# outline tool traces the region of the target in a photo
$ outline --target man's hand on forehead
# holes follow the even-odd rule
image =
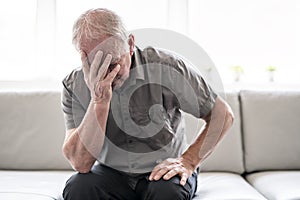
[[[98,51],[102,51],[104,56],[102,57],[104,57],[109,54],[112,56],[111,64],[116,64],[120,59],[122,55],[129,51],[129,47],[127,43],[119,37],[114,36],[112,37],[107,38],[101,42],[97,44],[91,45],[89,45],[93,47],[88,51],[90,52],[85,52],[89,55],[88,56],[89,63],[92,63],[94,59],[96,54]],[[100,61],[103,62],[104,60]]]
[[[113,70],[109,70],[109,67],[111,62],[112,56],[109,54],[105,56],[104,56],[102,51],[98,51],[95,56],[94,61],[90,64],[88,64],[88,60],[86,55],[83,51],[81,54],[81,59],[83,64],[82,71],[83,69],[84,78],[85,82],[91,93],[91,99],[95,102],[104,102],[102,101],[108,102],[111,100],[112,92],[112,84],[120,69],[120,65],[117,64],[115,68]],[[101,60],[104,59],[103,63]]]

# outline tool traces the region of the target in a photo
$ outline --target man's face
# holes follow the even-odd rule
[[[112,69],[118,64],[120,65],[120,69],[113,82],[112,85],[113,88],[118,88],[122,86],[125,80],[129,77],[131,62],[130,48],[128,44],[123,40],[118,37],[109,37],[101,41],[97,41],[82,43],[81,46],[81,51],[83,51],[86,53],[89,64],[91,64],[93,61],[96,54],[99,50],[103,52],[103,56],[100,65],[100,67],[102,63],[107,55],[110,54],[112,55],[112,60],[107,73],[111,72]]]

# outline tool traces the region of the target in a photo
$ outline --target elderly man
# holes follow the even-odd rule
[[[114,13],[106,9],[92,9],[82,14],[75,23],[73,29],[73,42],[81,55],[82,67],[74,70],[63,80],[62,108],[64,112],[67,131],[63,147],[63,153],[77,173],[72,176],[67,182],[63,194],[64,200],[82,200],[113,199],[126,200],[143,199],[147,200],[192,199],[197,187],[197,169],[204,159],[209,155],[231,125],[233,120],[233,115],[230,108],[208,85],[202,77],[177,56],[151,47],[142,50],[135,46],[134,36],[127,34],[119,17]],[[205,119],[206,126],[189,147],[185,140],[182,110],[199,118]]]

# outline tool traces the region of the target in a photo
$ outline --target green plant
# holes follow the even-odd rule
[[[269,76],[269,80],[270,82],[274,82],[274,74],[277,69],[277,68],[273,66],[269,66],[265,69],[268,71]]]
[[[272,66],[268,66],[266,69],[267,71],[272,72],[276,71],[278,69],[276,67]]]
[[[238,65],[236,66],[232,66],[231,69],[234,73],[234,80],[235,82],[239,82],[240,81],[240,77],[244,72],[243,67]]]
[[[240,74],[244,73],[243,67],[241,66],[232,66],[231,68],[235,73],[239,73]]]

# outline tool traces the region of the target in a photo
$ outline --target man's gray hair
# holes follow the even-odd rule
[[[120,17],[112,11],[102,8],[95,9],[91,9],[83,13],[75,22],[73,28],[73,36],[72,41],[75,46],[77,50],[81,50],[80,48],[83,41],[88,42],[95,40],[101,40],[111,36],[120,36],[124,41],[127,37],[126,29],[125,28]]]

